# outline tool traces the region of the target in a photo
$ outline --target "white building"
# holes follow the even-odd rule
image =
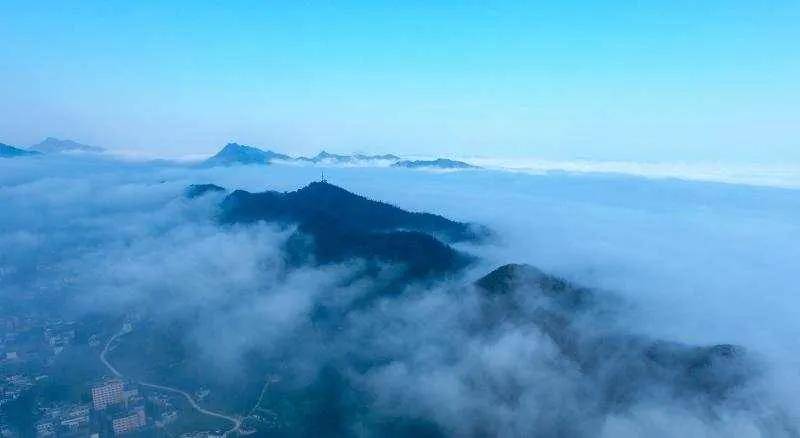
[[[123,414],[117,416],[112,419],[112,429],[115,435],[118,435],[137,430],[145,426],[146,424],[146,418],[144,408],[142,405],[131,409]]]
[[[90,416],[90,409],[88,405],[75,405],[67,410],[61,417],[61,426],[70,431],[75,431],[89,424]]]
[[[124,386],[123,382],[117,379],[110,379],[91,389],[93,406],[95,410],[102,410],[109,406],[122,403],[124,399]]]

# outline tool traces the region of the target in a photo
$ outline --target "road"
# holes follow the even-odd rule
[[[144,382],[137,382],[142,386],[175,393],[183,396],[192,407],[194,409],[202,414],[226,420],[232,423],[232,427],[223,433],[224,438],[235,432],[238,432],[241,426],[241,419],[218,412],[211,411],[201,407],[187,392],[176,388]],[[130,331],[123,328],[109,339],[105,345],[100,355],[100,359],[105,366],[118,378],[125,378],[125,376],[120,372],[110,363],[106,357],[114,341]]]
[[[257,401],[247,415],[248,416],[252,416],[255,412],[260,406],[266,391],[270,383],[270,382],[269,378],[265,378],[265,382],[263,386],[262,387],[259,397]]]

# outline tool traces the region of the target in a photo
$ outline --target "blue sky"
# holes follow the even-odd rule
[[[109,147],[173,153],[210,152],[229,140],[295,153],[312,153],[320,149],[414,154],[520,156],[562,159],[746,162],[800,162],[800,1],[710,1],[540,2],[354,2],[254,1],[208,2],[8,1],[0,3],[0,120],[0,142],[27,145],[51,135]]]

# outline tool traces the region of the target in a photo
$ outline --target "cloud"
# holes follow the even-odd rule
[[[325,267],[288,267],[281,247],[293,231],[266,224],[221,227],[214,220],[219,193],[190,200],[181,195],[188,184],[211,182],[228,188],[293,190],[318,177],[319,169],[278,165],[204,169],[163,162],[118,161],[108,157],[49,157],[37,160],[3,160],[0,169],[0,300],[20,298],[33,305],[54,304],[76,316],[94,312],[117,316],[135,309],[144,316],[143,326],[179,322],[187,351],[222,382],[252,382],[255,362],[258,373],[278,372],[289,390],[314,386],[325,369],[333,367],[368,411],[355,409],[344,415],[346,431],[386,432],[388,418],[405,418],[450,435],[553,436],[781,436],[795,436],[799,390],[794,346],[800,327],[796,320],[796,261],[800,255],[800,227],[793,219],[800,191],[673,180],[649,180],[616,175],[518,174],[503,172],[426,173],[399,169],[327,168],[328,180],[348,189],[413,210],[426,210],[488,225],[498,233],[498,242],[459,247],[480,256],[483,261],[458,279],[437,285],[410,285],[367,306],[356,305],[394,274],[390,265],[377,280],[353,279],[359,262]],[[635,402],[618,410],[607,409],[605,387],[615,382],[603,372],[588,379],[579,365],[561,352],[556,341],[530,319],[476,332],[473,325],[481,316],[481,294],[467,284],[496,265],[521,261],[597,289],[601,301],[615,310],[610,318],[591,315],[577,324],[582,339],[593,340],[597,334],[620,334],[698,345],[729,343],[742,345],[760,365],[763,375],[709,411],[706,401],[673,395],[668,384],[643,382]],[[608,357],[608,369],[615,370],[631,357]]]
[[[490,158],[475,158],[470,161],[488,168],[507,171],[541,174],[565,172],[581,174],[615,174],[660,179],[677,179],[762,186],[800,189],[800,168],[795,164],[724,164],[713,163],[609,161],[580,160],[564,161],[545,160],[529,158],[502,159]]]

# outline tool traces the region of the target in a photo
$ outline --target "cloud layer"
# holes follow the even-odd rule
[[[247,379],[251,354],[286,377],[286,385],[302,388],[315,382],[326,367],[333,367],[370,409],[345,416],[343,428],[355,434],[386,432],[386,418],[409,418],[451,435],[554,436],[792,436],[797,427],[798,358],[793,345],[800,332],[793,310],[797,307],[795,262],[800,254],[800,227],[793,218],[800,209],[800,191],[603,175],[533,175],[491,171],[438,173],[391,169],[328,169],[325,174],[333,184],[409,209],[431,211],[456,219],[486,224],[497,232],[498,240],[487,245],[460,245],[483,260],[458,280],[425,287],[412,286],[366,307],[339,313],[375,290],[375,282],[351,278],[358,264],[288,269],[280,249],[292,231],[268,225],[220,226],[214,220],[220,193],[189,200],[181,195],[188,184],[211,182],[235,190],[293,190],[318,177],[319,169],[276,165],[204,169],[161,162],[124,162],[96,156],[0,160],[0,298],[7,302],[23,296],[28,304],[57,303],[75,316],[95,311],[114,316],[139,308],[153,324],[181,321],[196,360],[208,365],[220,381]],[[639,402],[612,412],[603,407],[603,378],[586,379],[577,365],[563,357],[554,341],[536,325],[516,322],[477,335],[470,324],[480,317],[482,295],[468,284],[497,265],[522,261],[599,290],[602,301],[614,308],[613,317],[592,316],[581,323],[581,333],[609,332],[698,345],[731,343],[743,346],[758,364],[760,377],[709,412],[703,401],[679,399],[660,386],[642,388]],[[341,315],[334,320],[320,319],[320,312]],[[388,265],[382,275],[390,279],[394,269]]]

